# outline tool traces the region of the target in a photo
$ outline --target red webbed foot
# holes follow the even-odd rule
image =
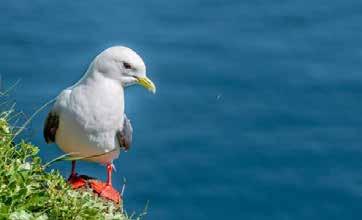
[[[94,192],[95,192],[100,195],[99,196],[107,199],[112,201],[116,203],[120,203],[121,197],[119,192],[110,185],[100,181],[95,180],[91,180],[90,183],[90,185]]]
[[[72,161],[72,170],[71,174],[68,179],[68,183],[72,186],[73,189],[77,189],[82,187],[86,185],[86,180],[77,174],[75,170],[76,164],[76,160]]]
[[[70,184],[73,189],[77,189],[82,187],[86,185],[86,180],[76,174],[72,174],[68,179],[68,183]]]

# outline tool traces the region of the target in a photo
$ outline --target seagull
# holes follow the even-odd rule
[[[143,86],[154,94],[157,90],[154,84],[146,75],[146,67],[141,57],[134,51],[128,47],[120,46],[116,46],[106,49],[94,58],[83,77],[75,84],[65,89],[57,96],[53,105],[45,120],[43,133],[46,143],[56,143],[65,153],[69,153],[73,157],[79,157],[85,160],[95,162],[106,165],[107,175],[106,183],[96,180],[90,180],[90,187],[100,196],[113,201],[119,204],[121,197],[119,192],[112,187],[111,175],[114,168],[113,160],[117,158],[122,150],[127,150],[131,147],[133,129],[130,122],[125,113],[124,91],[126,87],[137,84]],[[72,160],[72,169],[68,181],[75,190],[86,185],[86,181],[83,176],[76,173],[76,160]]]

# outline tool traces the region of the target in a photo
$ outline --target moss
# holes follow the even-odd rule
[[[13,143],[13,129],[9,126],[6,112],[0,115],[0,219],[87,219],[132,219],[122,212],[122,207],[117,206],[98,197],[88,190],[72,190],[58,171],[54,170],[47,172],[44,169],[41,159],[38,155],[39,148],[31,144],[24,141],[17,143]]]

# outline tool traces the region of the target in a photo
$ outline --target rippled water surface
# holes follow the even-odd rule
[[[149,219],[362,219],[362,150],[361,145],[362,113],[362,2],[329,0],[305,1],[278,0],[274,1],[207,0],[149,1],[50,1],[40,0],[3,1],[0,5],[0,71],[5,89],[20,79],[10,99],[16,101],[18,110],[29,116],[40,106],[80,78],[94,56],[106,47],[116,44],[128,45],[138,51],[146,62],[149,74],[158,87],[157,95],[153,96],[139,87],[128,88],[126,96],[126,109],[134,127],[134,144],[131,151],[122,155],[115,163],[117,170],[114,180],[117,188],[121,188],[124,176],[127,180],[125,198],[126,208],[129,212],[142,210],[149,199]],[[45,145],[41,135],[43,122],[46,112],[41,112],[23,135],[41,147],[41,156],[46,161],[62,154],[55,145]],[[85,162],[80,164],[79,172],[105,178],[105,167]],[[65,175],[69,175],[70,163],[60,163],[54,166]]]

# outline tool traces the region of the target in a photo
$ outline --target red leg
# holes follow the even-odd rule
[[[112,177],[113,165],[111,164],[107,164],[106,169],[107,167],[107,178],[106,185],[112,186]]]
[[[94,180],[90,181],[91,187],[94,191],[100,195],[100,196],[113,201],[117,203],[119,203],[121,198],[119,192],[112,187],[112,181],[111,177],[113,168],[113,166],[110,162],[108,165],[107,163],[107,178],[106,183],[104,183],[100,181]]]
[[[70,178],[69,176],[68,181],[71,185],[73,189],[81,188],[81,187],[85,186],[86,182],[84,179],[77,175],[76,171],[75,170],[76,165],[76,161],[72,161],[72,168]]]
[[[70,163],[72,163],[71,176],[73,176],[77,175],[75,170],[76,166],[76,161],[75,160]]]

